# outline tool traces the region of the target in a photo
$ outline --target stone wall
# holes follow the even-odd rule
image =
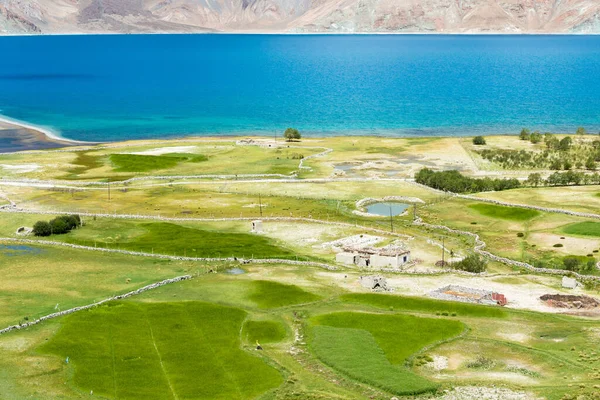
[[[74,313],[75,312],[93,308],[107,302],[127,298],[169,284],[183,281],[193,278],[189,275],[185,275],[178,277],[165,280],[145,286],[136,290],[123,294],[107,298],[98,302],[83,306],[77,307],[47,315],[33,321],[27,322],[17,325],[13,325],[0,330],[0,335],[16,330],[24,329],[42,322],[51,319]]]

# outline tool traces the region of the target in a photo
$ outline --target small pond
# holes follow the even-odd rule
[[[231,274],[234,275],[238,275],[245,274],[246,272],[245,270],[235,267],[237,268],[231,268],[225,271],[225,273]]]
[[[371,214],[383,216],[390,216],[390,212],[393,217],[401,214],[411,206],[408,204],[392,202],[381,202],[379,203],[374,203],[366,206],[367,213]]]
[[[0,255],[12,256],[27,255],[33,255],[41,253],[41,249],[34,247],[23,245],[0,245]]]

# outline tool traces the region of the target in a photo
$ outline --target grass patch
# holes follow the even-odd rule
[[[320,296],[307,292],[295,285],[288,285],[270,281],[252,281],[253,291],[249,298],[257,304],[259,308],[275,308],[293,305],[313,302],[322,298]]]
[[[169,154],[155,156],[151,155],[127,154],[110,154],[110,160],[113,165],[113,170],[117,172],[144,172],[162,169],[174,168],[179,162],[200,162],[209,160],[206,156],[202,155],[173,153]]]
[[[191,228],[169,223],[144,223],[134,226],[134,228],[141,228],[145,231],[132,237],[115,240],[106,237],[93,240],[88,236],[82,239],[83,231],[88,230],[89,226],[65,236],[68,242],[79,244],[124,249],[151,253],[197,257],[230,257],[228,256],[263,258],[290,258],[295,257],[294,253],[277,245],[270,239],[262,236],[242,233],[232,233],[220,232]],[[119,232],[123,229],[117,228],[112,233]],[[129,228],[127,225],[121,228]]]
[[[282,341],[286,336],[286,330],[282,323],[275,321],[262,321],[248,320],[244,325],[242,335],[245,338],[246,342],[253,344],[257,341],[260,343],[272,343]]]
[[[513,207],[500,206],[491,204],[474,204],[469,206],[471,208],[483,215],[489,217],[507,220],[518,221],[527,221],[541,214],[536,210]]]
[[[364,304],[384,309],[388,309],[434,313],[441,311],[451,313],[455,313],[459,316],[486,317],[493,318],[503,318],[507,316],[507,312],[499,307],[479,305],[464,303],[439,300],[425,298],[380,294],[372,294],[346,294],[341,296],[340,299],[346,302]]]
[[[408,395],[434,391],[438,385],[415,374],[403,365],[411,355],[428,345],[457,336],[465,329],[461,322],[439,319],[422,318],[406,315],[381,315],[360,313],[342,312],[318,316],[311,321],[317,325],[312,329],[311,347],[317,356],[327,364],[357,380],[370,384],[399,395]]]
[[[239,309],[197,302],[147,304],[133,303],[118,303],[71,315],[64,319],[60,331],[46,344],[41,347],[42,352],[58,355],[63,359],[69,358],[69,364],[64,364],[66,369],[74,365],[73,383],[81,389],[114,398],[141,399],[191,398],[204,399],[244,399],[253,398],[283,383],[280,373],[260,359],[240,349],[239,333],[246,313]]]
[[[586,222],[581,222],[568,225],[563,228],[562,231],[567,234],[586,236],[600,237],[600,222],[584,221]]]
[[[72,163],[75,167],[68,170],[68,174],[62,178],[67,179],[77,179],[79,175],[84,173],[89,170],[101,167],[103,163],[100,156],[95,156],[91,155],[86,151],[80,151],[76,152],[76,159]]]

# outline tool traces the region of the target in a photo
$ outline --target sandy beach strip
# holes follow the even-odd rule
[[[93,142],[81,141],[65,138],[54,132],[50,129],[38,126],[4,116],[0,116],[0,123],[6,124],[36,132],[44,136],[46,140],[55,142],[64,143],[75,145],[89,145],[98,144],[102,142]]]

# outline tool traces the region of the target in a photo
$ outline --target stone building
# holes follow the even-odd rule
[[[405,249],[395,248],[379,248],[367,247],[361,248],[343,247],[341,252],[336,254],[336,262],[348,265],[356,265],[365,268],[399,268],[410,261],[410,251]]]

